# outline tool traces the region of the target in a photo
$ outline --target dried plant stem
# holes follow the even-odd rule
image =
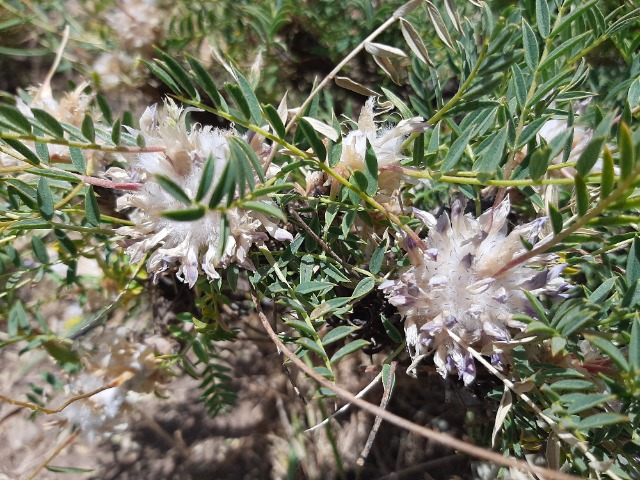
[[[39,473],[58,455],[69,445],[77,438],[81,431],[78,429],[69,436],[37,469],[28,478],[28,480],[32,480],[36,479]]]
[[[577,480],[577,477],[568,474],[534,466],[514,458],[506,457],[493,451],[464,442],[450,435],[423,427],[357,397],[347,390],[322,377],[309,367],[287,348],[274,331],[262,310],[254,292],[252,298],[257,310],[260,319],[267,333],[278,349],[293,363],[306,374],[312,378],[321,385],[333,391],[339,396],[373,415],[379,416],[384,420],[398,427],[409,431],[433,441],[466,454],[508,467],[513,467],[526,472],[539,475],[549,480]]]
[[[13,405],[15,405],[48,415],[59,413],[74,402],[90,397],[108,389],[115,388],[128,379],[128,377],[133,374],[129,372],[126,372],[108,384],[92,391],[75,396],[66,401],[59,407],[55,409],[51,409],[29,402],[24,402],[7,397],[3,395],[0,395],[0,401]]]
[[[599,463],[598,459],[590,452],[586,442],[579,440],[576,436],[560,427],[556,421],[545,414],[531,398],[525,393],[521,392],[513,382],[501,373],[494,367],[478,352],[466,343],[457,335],[449,329],[444,327],[448,334],[458,345],[468,352],[479,362],[493,374],[502,381],[504,385],[521,398],[541,419],[545,421],[557,436],[560,439],[569,445],[577,447],[593,464]],[[615,480],[623,480],[608,468],[605,473]]]

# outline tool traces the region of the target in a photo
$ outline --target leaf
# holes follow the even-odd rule
[[[552,158],[551,154],[552,152],[550,147],[546,145],[546,147],[536,150],[532,155],[529,162],[529,174],[533,180],[537,180],[543,177],[546,173],[550,162]]]
[[[340,87],[352,91],[361,95],[368,96],[380,96],[380,94],[359,83],[352,80],[347,77],[337,76],[334,81]]]
[[[50,220],[54,217],[55,209],[54,202],[51,190],[48,182],[46,178],[40,177],[38,183],[36,199],[37,199],[38,207],[40,213],[45,220]]]
[[[387,247],[387,243],[386,241],[377,247],[371,257],[369,264],[369,271],[373,274],[379,273],[382,265]]]
[[[248,116],[255,125],[262,125],[262,118],[259,101],[249,83],[246,79],[236,67],[232,65],[231,67],[243,96],[245,98],[250,110],[250,115]]]
[[[631,84],[628,91],[627,100],[630,105],[636,105],[640,104],[640,77],[637,77]]]
[[[375,152],[367,138],[366,142],[365,163],[365,169],[364,174],[367,181],[367,185],[365,189],[365,193],[370,196],[375,195],[378,189],[378,164]]]
[[[539,58],[539,48],[535,34],[529,25],[526,20],[522,19],[522,37],[526,64],[532,72],[536,70]]]
[[[603,161],[601,177],[600,196],[601,200],[607,199],[613,190],[615,179],[615,172],[614,159],[609,149],[605,144],[603,155]]]
[[[308,350],[315,352],[323,358],[326,358],[327,355],[322,347],[317,343],[313,340],[307,337],[302,337],[298,339],[295,342]]]
[[[376,63],[390,78],[396,85],[401,85],[400,77],[397,70],[390,58],[378,56],[373,56],[373,58]]]
[[[629,253],[627,257],[626,266],[626,272],[625,279],[628,285],[630,285],[637,281],[640,277],[640,237],[636,236],[633,240]]]
[[[121,120],[117,119],[114,123],[112,127],[111,136],[111,138],[113,142],[116,146],[119,145],[121,138]]]
[[[330,364],[333,364],[342,358],[359,350],[370,344],[371,343],[362,339],[358,339],[344,346],[334,353],[330,360]]]
[[[432,67],[434,66],[429,56],[428,51],[421,37],[410,22],[400,17],[400,24],[402,33],[405,40],[410,49],[416,56],[419,59],[424,63]]]
[[[102,115],[106,124],[111,125],[113,120],[112,119],[112,113],[107,101],[102,93],[98,93],[96,96],[96,100],[100,109]]]
[[[518,65],[514,63],[512,66],[512,73],[514,81],[515,92],[517,101],[520,107],[524,107],[526,103],[527,91],[526,85],[522,71]]]
[[[243,94],[242,90],[237,84],[226,83],[224,86],[225,90],[227,91],[234,101],[236,105],[239,109],[245,120],[250,121],[252,116],[251,108],[247,100]]]
[[[382,87],[383,93],[400,112],[403,118],[408,118],[412,117],[412,113],[404,102],[398,97],[386,88]]]
[[[50,157],[49,152],[48,145],[44,143],[36,142],[34,145],[37,154],[41,161],[47,164],[51,163],[50,162]]]
[[[203,167],[202,173],[199,184],[195,199],[195,202],[199,202],[206,196],[210,189],[213,181],[214,176],[215,162],[213,155],[209,155]]]
[[[70,147],[69,149],[70,153],[70,157],[73,164],[78,172],[82,174],[86,172],[87,167],[85,158],[82,149],[75,147]]]
[[[323,347],[329,345],[350,335],[359,329],[359,327],[355,326],[342,325],[332,329],[326,334],[322,340]]]
[[[351,298],[355,299],[363,296],[370,292],[374,288],[375,284],[375,280],[371,277],[365,277],[357,285],[352,293]]]
[[[461,26],[456,7],[455,0],[445,0],[444,2],[445,10],[454,27],[458,32],[462,33],[462,26]]]
[[[597,305],[603,302],[608,296],[616,280],[614,277],[613,277],[606,280],[597,287],[588,297],[589,302]]]
[[[588,212],[590,201],[589,192],[586,184],[584,180],[580,174],[576,174],[574,178],[577,212],[579,216],[584,216]]]
[[[311,326],[305,322],[298,320],[293,319],[283,322],[287,325],[302,333],[309,336],[313,336],[317,335],[316,330]]]
[[[92,118],[89,114],[85,114],[81,127],[82,134],[92,143],[95,143],[95,130],[94,123]]]
[[[391,364],[385,363],[382,367],[382,380],[383,388],[388,392],[386,396],[390,395],[394,388],[395,384],[396,377],[395,376],[395,372],[391,370]]]
[[[455,50],[453,43],[442,18],[438,10],[431,1],[425,0],[427,12],[431,22],[435,29],[436,33],[440,39],[446,46],[452,50]]]
[[[636,316],[633,320],[629,348],[629,361],[631,369],[637,374],[640,373],[640,321]]]
[[[279,138],[284,138],[286,134],[286,130],[282,120],[277,110],[272,105],[268,104],[269,105],[262,105],[262,110],[270,124]]]
[[[604,338],[588,334],[584,334],[585,338],[591,344],[603,352],[624,372],[629,372],[629,364],[623,353],[612,343],[608,340]]]
[[[594,408],[606,402],[612,401],[616,398],[615,395],[609,394],[594,394],[572,393],[570,394],[562,395],[560,401],[567,404],[566,414],[573,415]]]
[[[595,385],[590,381],[578,379],[568,379],[566,380],[562,380],[555,382],[550,385],[550,389],[553,391],[581,391],[594,389]]]
[[[93,186],[89,186],[87,192],[85,196],[85,216],[90,225],[97,227],[100,225],[100,212],[97,200],[95,195]]]
[[[18,140],[12,139],[1,139],[3,141],[21,155],[26,162],[30,164],[35,166],[40,164],[40,158],[35,154],[31,150]]]
[[[276,205],[272,205],[264,202],[258,201],[246,201],[238,206],[244,209],[256,211],[263,214],[277,218],[282,221],[286,221],[286,216]]]
[[[324,162],[326,159],[326,149],[324,145],[320,139],[311,125],[305,119],[300,119],[298,124],[304,136],[307,140],[311,146],[319,160],[319,161]]]
[[[75,474],[90,473],[96,471],[93,469],[83,468],[71,467],[67,467],[47,465],[46,468],[48,470],[55,473],[68,473]]]
[[[596,138],[592,138],[587,145],[577,161],[575,168],[578,174],[584,177],[586,177],[597,161],[605,141],[607,137],[601,136]]]
[[[225,194],[235,191],[236,171],[235,162],[228,162],[225,166],[216,186],[215,187],[209,202],[209,208],[216,208],[220,203]]]
[[[303,282],[296,286],[295,291],[298,294],[306,295],[307,294],[321,291],[331,289],[336,285],[334,283],[322,281]]]
[[[505,126],[493,135],[493,139],[475,164],[474,169],[481,172],[496,173],[502,159],[508,135],[508,127]]]
[[[512,407],[512,396],[511,392],[509,388],[505,386],[502,398],[500,402],[499,407],[497,411],[493,429],[491,437],[491,447],[495,448],[496,444],[497,436],[501,429]]]
[[[629,418],[626,416],[617,413],[609,412],[603,412],[588,417],[578,422],[576,428],[580,430],[585,430],[593,428],[601,428],[608,425],[619,423],[628,422]]]
[[[364,47],[366,51],[375,56],[386,58],[405,58],[406,54],[400,49],[383,44],[372,42],[365,42]]]
[[[390,339],[394,342],[398,344],[402,343],[404,337],[394,325],[383,315],[380,315],[381,322],[386,333]]]
[[[8,105],[0,104],[0,122],[8,128],[21,134],[30,135],[32,127],[31,124],[25,116],[16,108]]]
[[[567,339],[563,337],[557,336],[555,336],[551,338],[551,352],[552,356],[555,356],[564,351],[565,348],[567,343]]]
[[[40,238],[34,234],[31,238],[31,243],[32,249],[34,253],[35,258],[40,262],[44,264],[48,264],[50,260],[46,247]]]
[[[191,68],[196,80],[211,100],[215,107],[226,112],[227,110],[225,101],[220,95],[211,76],[209,74],[199,61],[190,55],[186,55],[187,60]]]
[[[296,187],[294,183],[278,183],[280,184],[271,185],[263,187],[258,187],[251,193],[253,198],[258,198],[266,195],[284,190],[292,190]]]
[[[412,0],[405,3],[396,9],[393,14],[393,17],[397,18],[407,15],[417,8],[422,4],[422,0]]]
[[[339,133],[332,127],[322,122],[311,117],[301,117],[310,124],[315,131],[335,142],[340,138]]]
[[[54,117],[44,110],[37,108],[30,108],[36,120],[40,123],[39,127],[43,128],[47,132],[57,139],[61,139],[64,138],[64,130],[59,122]]]
[[[620,153],[620,158],[621,178],[626,179],[631,175],[635,161],[634,156],[635,156],[632,135],[626,123],[620,123],[618,131],[618,146]]]
[[[551,29],[549,8],[547,0],[536,0],[536,18],[538,26],[539,31],[541,36],[546,39],[550,34],[550,29]]]
[[[452,170],[456,167],[463,154],[466,147],[474,133],[474,130],[470,128],[454,141],[442,164],[441,171],[446,172]]]
[[[524,128],[518,140],[516,148],[521,148],[534,138],[534,137],[547,121],[548,121],[548,117],[542,117],[544,118],[539,118],[533,121],[526,126]]]
[[[206,208],[203,206],[198,206],[194,208],[175,210],[165,211],[161,213],[161,216],[171,220],[180,221],[194,221],[199,219],[203,217],[206,213]]]
[[[158,173],[155,177],[158,184],[168,193],[174,198],[180,202],[187,206],[191,205],[191,200],[188,196],[182,189],[182,188],[170,179],[169,178],[159,174]]]

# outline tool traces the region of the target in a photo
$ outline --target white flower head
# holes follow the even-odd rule
[[[226,131],[197,125],[188,130],[185,123],[185,116],[191,109],[184,110],[168,99],[163,108],[149,107],[142,116],[140,122],[141,132],[148,147],[161,147],[163,152],[148,152],[137,155],[129,172],[130,179],[141,182],[141,189],[118,199],[118,209],[133,207],[137,209],[135,216],[135,226],[119,228],[118,233],[132,237],[132,242],[127,249],[133,263],[139,261],[148,252],[159,246],[148,259],[147,269],[156,276],[170,268],[174,263],[178,265],[177,277],[192,287],[202,271],[211,279],[220,278],[216,269],[234,263],[251,270],[254,266],[248,257],[249,248],[254,244],[260,244],[271,236],[277,240],[293,240],[292,235],[262,214],[231,208],[226,213],[230,234],[226,239],[224,252],[219,252],[223,233],[221,229],[222,212],[209,210],[202,217],[193,221],[176,221],[160,216],[163,211],[184,209],[184,205],[164,190],[155,179],[155,175],[162,175],[172,180],[191,198],[195,197],[207,158],[214,160],[214,174],[213,185],[216,185],[230,158],[230,149],[228,138],[236,133],[231,130]],[[214,189],[212,187],[202,203],[207,203]]]
[[[80,426],[84,434],[92,440],[99,434],[107,434],[126,427],[126,410],[137,401],[142,398],[142,394],[151,393],[161,384],[166,383],[168,378],[165,371],[160,368],[152,347],[143,343],[128,340],[126,330],[122,327],[115,330],[107,331],[99,346],[91,350],[79,349],[86,370],[68,386],[74,394],[86,393],[110,385],[111,387],[87,398],[73,403],[61,412],[61,416]]]
[[[559,277],[563,266],[538,271],[526,264],[540,259],[534,259],[514,267],[499,275],[495,274],[511,260],[524,251],[521,237],[533,242],[543,223],[539,220],[517,227],[507,235],[507,218],[511,205],[506,198],[495,211],[489,210],[476,219],[465,215],[462,203],[457,200],[452,206],[450,218],[445,212],[437,220],[429,213],[414,209],[415,215],[430,229],[426,241],[427,249],[421,252],[414,244],[406,246],[412,265],[396,279],[384,282],[380,287],[386,294],[390,303],[396,306],[404,319],[407,342],[412,358],[425,354],[433,354],[437,370],[444,377],[456,371],[467,385],[475,379],[475,366],[472,356],[449,335],[449,330],[470,346],[483,348],[497,341],[509,343],[512,330],[522,330],[525,325],[512,319],[513,313],[531,313],[531,307],[523,291],[535,294],[560,290],[565,285]],[[491,359],[499,363],[500,356]]]
[[[394,171],[384,170],[384,167],[398,165],[404,157],[401,152],[402,143],[407,135],[416,131],[423,131],[424,123],[423,117],[416,117],[400,121],[395,127],[378,127],[375,122],[375,114],[374,110],[376,102],[375,97],[370,97],[361,110],[357,124],[358,128],[348,133],[342,140],[342,151],[341,158],[336,168],[342,175],[348,177],[350,170],[365,170],[365,159],[368,141],[376,155],[378,166],[381,171],[379,175],[379,192],[389,195],[400,186],[402,175]]]

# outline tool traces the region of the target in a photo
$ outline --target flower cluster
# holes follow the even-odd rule
[[[127,0],[118,3],[118,7],[106,13],[106,23],[114,30],[118,43],[118,47],[112,51],[100,55],[93,64],[93,69],[98,78],[103,89],[109,89],[115,87],[124,81],[129,82],[141,75],[136,57],[150,58],[152,51],[152,45],[161,43],[164,32],[163,22],[167,15],[157,5],[155,0]]]
[[[467,345],[482,349],[496,342],[509,343],[512,330],[521,330],[525,326],[512,318],[513,313],[533,313],[524,291],[534,294],[560,292],[566,285],[559,276],[565,265],[558,265],[550,269],[537,270],[526,265],[541,259],[533,259],[496,275],[508,262],[524,251],[520,237],[533,241],[540,230],[542,219],[516,227],[507,236],[507,216],[510,210],[508,198],[496,210],[488,210],[477,219],[464,215],[462,202],[457,201],[453,204],[450,217],[444,212],[437,221],[430,213],[414,209],[414,213],[430,230],[425,242],[428,248],[422,252],[412,243],[407,248],[412,265],[396,279],[384,282],[380,287],[387,295],[390,303],[396,306],[404,319],[407,342],[412,358],[433,353],[436,369],[444,377],[456,371],[467,385],[474,380],[476,372],[473,357],[450,335],[451,331]],[[499,364],[500,356],[494,355],[492,361]]]
[[[195,198],[206,160],[211,157],[214,162],[214,185],[216,184],[230,159],[229,137],[237,134],[232,130],[221,130],[206,126],[195,125],[188,131],[184,118],[190,110],[184,110],[169,100],[161,110],[154,106],[147,109],[140,120],[141,133],[147,147],[156,147],[163,152],[148,152],[137,155],[128,172],[112,168],[109,172],[114,178],[141,183],[141,189],[118,198],[118,209],[136,208],[133,218],[136,226],[119,228],[118,233],[132,238],[127,249],[132,263],[140,261],[146,253],[159,246],[147,261],[147,268],[156,276],[178,263],[178,278],[193,287],[201,271],[211,279],[220,278],[216,269],[234,263],[251,270],[254,266],[248,257],[249,248],[254,244],[260,244],[271,236],[277,240],[292,240],[293,236],[263,214],[245,211],[238,208],[229,208],[225,213],[229,226],[230,235],[224,243],[225,251],[219,252],[223,233],[221,229],[222,212],[210,209],[203,217],[193,221],[176,221],[161,216],[161,212],[185,208],[182,204],[163,189],[155,179],[155,175],[162,175],[171,179],[191,198]],[[202,202],[207,202],[212,192]]]
[[[45,111],[58,121],[68,123],[79,128],[86,114],[90,112],[90,105],[93,95],[83,93],[88,84],[84,82],[77,86],[75,90],[66,94],[60,99],[54,98],[50,83],[47,79],[39,88],[32,87],[28,89],[33,98],[27,103],[21,97],[16,97],[16,106],[22,114],[29,118],[33,118],[32,108],[40,109]],[[69,148],[63,145],[49,144],[48,148],[50,157],[58,161],[63,160],[70,161]],[[16,157],[0,151],[0,166],[8,166],[17,164]],[[32,144],[28,144],[30,148],[35,149]]]
[[[114,330],[108,331],[96,351],[84,352],[85,373],[81,374],[69,387],[73,394],[83,394],[110,384],[114,386],[89,397],[73,403],[60,413],[63,417],[79,426],[91,440],[98,433],[111,431],[126,423],[124,412],[140,398],[140,394],[151,393],[168,380],[164,370],[159,367],[153,348],[149,345],[139,342],[129,340],[123,327]]]
[[[347,179],[354,170],[364,171],[367,146],[368,141],[376,156],[379,170],[378,191],[376,198],[383,203],[389,202],[391,196],[401,187],[402,174],[385,168],[391,166],[399,164],[404,157],[401,152],[401,147],[406,136],[424,128],[423,117],[417,117],[403,120],[394,127],[388,127],[378,128],[375,122],[375,114],[374,110],[376,103],[375,97],[370,97],[362,108],[357,122],[358,128],[349,132],[342,140],[342,152],[340,160],[336,166],[337,172]]]

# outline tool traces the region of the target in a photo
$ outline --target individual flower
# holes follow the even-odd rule
[[[390,303],[397,307],[405,322],[406,341],[412,358],[433,353],[436,369],[443,377],[456,372],[466,385],[475,380],[476,368],[472,356],[448,332],[452,332],[466,344],[481,350],[495,342],[510,342],[512,330],[520,331],[525,325],[513,319],[513,313],[531,313],[531,307],[524,293],[528,291],[535,295],[545,292],[559,292],[566,285],[559,276],[564,266],[558,265],[550,269],[533,269],[530,264],[541,260],[535,258],[517,265],[496,276],[496,272],[525,250],[520,237],[534,242],[542,224],[541,219],[519,226],[507,234],[507,216],[510,210],[510,204],[507,198],[494,210],[488,210],[477,219],[464,215],[463,205],[459,200],[453,203],[450,217],[444,212],[437,221],[430,213],[414,209],[414,213],[430,230],[425,242],[427,249],[422,251],[410,240],[405,242],[412,265],[396,279],[384,282],[380,287],[387,295]],[[494,354],[493,362],[498,365],[503,358]]]
[[[69,421],[77,424],[91,440],[98,434],[107,433],[126,426],[126,411],[141,398],[141,394],[151,393],[168,380],[166,373],[159,365],[152,347],[144,343],[132,341],[127,337],[126,330],[122,327],[105,333],[106,337],[101,340],[100,345],[91,350],[79,349],[86,370],[69,385],[70,393],[77,395],[84,394],[108,385],[114,385],[88,398],[74,402],[62,411],[61,415]]]
[[[148,152],[137,155],[128,172],[112,168],[109,172],[116,178],[140,183],[141,189],[118,198],[118,209],[136,208],[133,216],[134,226],[120,228],[117,233],[131,237],[127,251],[133,263],[140,261],[147,252],[156,249],[148,258],[147,269],[156,276],[178,264],[178,278],[192,287],[202,271],[211,279],[220,278],[216,268],[223,268],[233,263],[248,269],[254,269],[247,253],[252,245],[263,243],[270,236],[280,241],[293,239],[292,235],[263,214],[230,207],[225,214],[230,228],[227,238],[223,239],[222,215],[220,211],[209,210],[199,219],[192,221],[177,221],[161,216],[161,212],[181,209],[185,206],[164,190],[156,180],[156,175],[162,175],[172,180],[191,198],[195,198],[206,160],[211,157],[214,162],[214,184],[215,186],[230,159],[229,137],[237,134],[232,130],[221,130],[206,126],[194,125],[189,131],[186,126],[185,117],[191,109],[183,110],[170,100],[160,110],[154,106],[147,109],[139,122],[146,146],[163,152]],[[209,194],[202,202],[207,203],[214,189],[210,188]],[[219,252],[223,240],[225,246],[224,251]]]
[[[361,110],[357,124],[358,128],[349,132],[342,140],[342,151],[340,160],[335,168],[343,177],[348,178],[354,170],[365,171],[365,159],[368,140],[376,156],[379,170],[378,187],[378,200],[387,203],[391,195],[398,190],[401,184],[402,174],[391,170],[385,170],[385,167],[399,164],[401,160],[405,158],[401,151],[402,144],[406,136],[413,132],[420,131],[424,128],[424,121],[421,116],[403,120],[394,127],[378,127],[375,122],[374,108],[376,103],[375,97],[370,97]]]

